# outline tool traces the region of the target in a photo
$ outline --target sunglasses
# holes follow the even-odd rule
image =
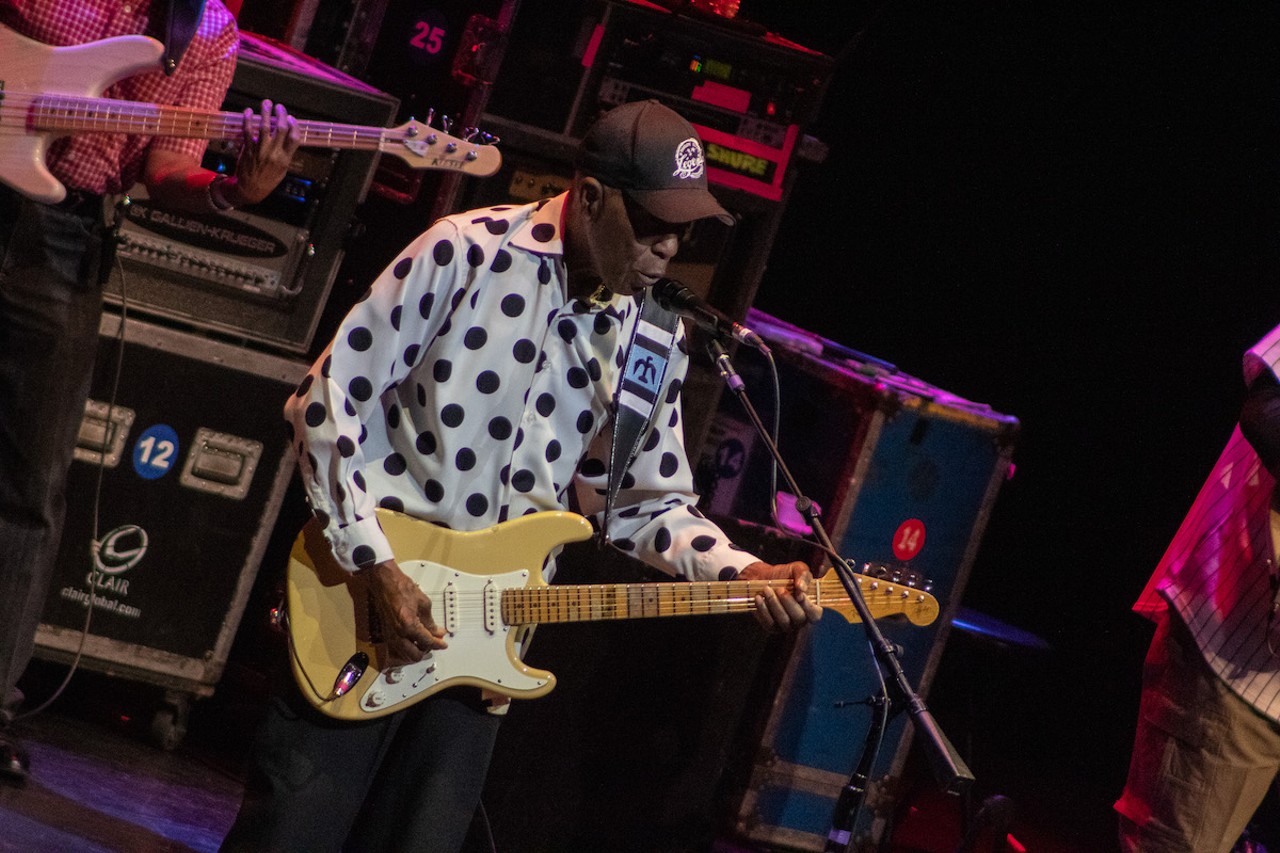
[[[640,204],[632,199],[624,191],[619,191],[622,197],[628,219],[637,238],[641,240],[659,239],[668,235],[675,235],[680,242],[685,242],[692,234],[694,223],[677,223],[669,222],[653,215]]]

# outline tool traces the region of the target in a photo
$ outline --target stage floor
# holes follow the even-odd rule
[[[264,699],[264,686],[232,667],[213,697],[193,703],[186,737],[170,752],[157,747],[151,733],[152,716],[164,703],[161,689],[89,672],[78,673],[63,696],[44,714],[20,721],[15,728],[31,755],[32,775],[23,787],[0,782],[0,853],[142,853],[215,851],[234,819],[240,801],[248,750]],[[1110,825],[1113,819],[1100,807],[1072,803],[1031,767],[1021,766],[1017,774],[1026,784],[1003,789],[1019,802],[1014,835],[1031,853],[1106,853],[1112,839],[1098,833],[1085,842],[1065,825],[1070,821]],[[960,836],[958,801],[933,792],[927,782],[908,798],[915,803],[889,846],[890,853],[953,853]],[[44,700],[58,684],[66,667],[36,662],[23,681],[30,704]],[[760,853],[747,845],[723,839],[709,848],[718,852]],[[657,849],[636,837],[626,853],[650,853]],[[499,844],[500,853],[529,853],[509,838]],[[489,853],[488,842],[473,837],[467,853]],[[972,853],[992,851],[992,838],[981,837]],[[705,847],[682,849],[679,853],[710,853]],[[994,781],[1002,775],[995,767],[985,774]],[[979,800],[992,790],[983,785]]]
[[[162,851],[215,851],[234,819],[242,788],[240,779],[208,759],[204,745],[181,746],[168,753],[142,739],[129,719],[119,719],[114,723],[54,708],[39,717],[18,723],[17,730],[30,754],[33,773],[23,786],[0,783],[0,851],[79,853],[158,853]]]

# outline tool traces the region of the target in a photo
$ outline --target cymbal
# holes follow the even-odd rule
[[[969,608],[960,606],[952,620],[952,626],[960,631],[978,638],[993,640],[1000,644],[1014,646],[1036,651],[1049,651],[1052,647],[1048,642],[1036,635]]]

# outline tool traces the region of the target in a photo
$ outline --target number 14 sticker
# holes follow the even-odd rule
[[[172,467],[178,457],[179,445],[177,433],[172,427],[164,424],[157,424],[146,429],[134,444],[132,455],[132,462],[135,472],[144,479],[153,480],[164,476]]]
[[[907,561],[918,555],[924,547],[926,536],[925,524],[920,520],[912,518],[902,522],[895,532],[892,545],[893,553],[898,560]]]

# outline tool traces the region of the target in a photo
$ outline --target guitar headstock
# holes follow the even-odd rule
[[[940,613],[940,605],[931,593],[932,583],[918,572],[892,565],[867,563],[860,566],[854,577],[874,619],[890,616],[905,616],[913,625],[926,626],[935,621]],[[824,608],[833,609],[851,623],[861,621],[857,612],[834,572],[830,570],[819,582],[819,602]]]
[[[382,151],[398,157],[412,168],[453,171],[479,177],[491,176],[500,168],[502,160],[497,144],[500,138],[475,127],[464,128],[461,137],[450,135],[451,122],[447,116],[442,118],[443,129],[432,128],[433,113],[429,113],[425,123],[412,119],[397,127],[387,129],[383,135]]]

